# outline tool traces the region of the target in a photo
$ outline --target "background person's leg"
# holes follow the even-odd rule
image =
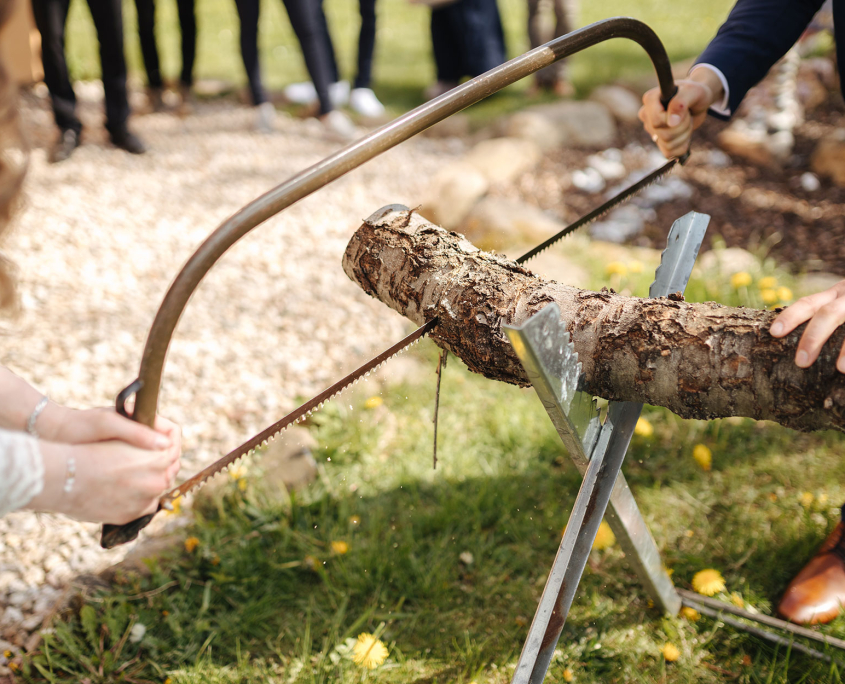
[[[160,90],[164,86],[160,70],[160,64],[155,35],[155,0],[134,0],[137,12],[138,30],[142,56],[147,76],[149,88]]]
[[[257,39],[258,39],[259,0],[235,0],[240,23],[240,43],[241,53],[248,81],[252,103],[257,106],[267,101],[261,79]]]
[[[55,122],[61,131],[72,130],[78,134],[81,130],[82,126],[75,113],[76,100],[66,63],[64,34],[69,4],[69,0],[33,0],[32,4],[36,25],[41,35],[42,58],[44,73],[44,80],[50,93]]]
[[[197,27],[196,23],[195,0],[177,0],[177,11],[180,24],[182,65],[180,77],[180,85],[190,89],[193,85],[193,74],[196,52]]]

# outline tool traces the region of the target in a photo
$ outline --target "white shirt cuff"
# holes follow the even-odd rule
[[[731,116],[731,111],[729,107],[729,86],[726,78],[721,70],[711,64],[703,63],[698,63],[693,66],[689,73],[699,67],[711,70],[719,79],[723,88],[724,96],[721,102],[710,107],[710,111],[727,117]]]

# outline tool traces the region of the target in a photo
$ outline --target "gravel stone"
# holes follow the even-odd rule
[[[115,395],[136,377],[146,335],[169,284],[195,249],[220,223],[250,201],[337,150],[340,145],[324,139],[321,125],[279,114],[274,134],[262,135],[253,130],[253,110],[222,101],[196,104],[196,114],[184,120],[164,113],[132,118],[131,127],[150,147],[146,155],[132,156],[110,146],[102,126],[101,84],[78,84],[79,114],[84,124],[83,145],[64,163],[49,165],[45,155],[57,134],[43,88],[22,96],[22,119],[32,147],[23,208],[3,248],[17,266],[21,313],[3,324],[6,334],[0,335],[0,359],[6,365],[56,401],[77,408],[114,404]],[[339,263],[349,238],[365,217],[385,204],[398,202],[417,207],[428,178],[465,149],[453,140],[416,137],[298,203],[246,235],[220,259],[197,290],[178,325],[168,355],[159,402],[160,412],[183,426],[183,477],[187,477],[294,408],[295,398],[319,392],[357,364],[400,338],[408,328],[405,319],[365,294],[345,276]],[[74,576],[100,571],[124,558],[130,545],[106,552],[99,547],[99,526],[50,515],[19,511],[0,519],[0,627],[21,631],[35,629]],[[149,529],[153,535],[179,518],[163,514]]]

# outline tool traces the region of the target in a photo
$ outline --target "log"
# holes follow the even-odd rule
[[[776,312],[726,306],[715,303],[687,303],[679,296],[651,299],[624,296],[611,291],[591,292],[545,280],[505,257],[480,251],[459,234],[436,226],[412,211],[402,211],[394,205],[376,213],[355,232],[344,254],[343,267],[348,276],[367,292],[419,325],[437,317],[438,323],[430,336],[438,345],[460,357],[470,369],[489,378],[523,386],[530,383],[501,326],[520,324],[551,302],[556,302],[583,366],[587,391],[609,400],[641,402],[664,407],[685,418],[709,419],[734,415],[774,421],[797,430],[845,429],[845,376],[836,371],[835,362],[845,334],[841,327],[827,343],[815,365],[800,370],[792,361],[803,326],[785,338],[775,339],[767,331]]]

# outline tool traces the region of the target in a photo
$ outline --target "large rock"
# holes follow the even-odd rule
[[[834,183],[841,187],[845,187],[845,130],[839,130],[834,133],[822,139],[817,145],[811,157],[811,168],[819,175],[830,177]]]
[[[506,137],[487,140],[478,143],[465,157],[465,162],[471,165],[491,183],[506,183],[511,181],[522,173],[531,169],[540,161],[542,154],[540,147],[530,140]]]
[[[589,101],[562,101],[545,105],[539,105],[527,110],[542,115],[560,132],[560,144],[569,147],[603,149],[614,145],[617,131],[614,119],[608,108],[601,103]]]
[[[638,113],[642,104],[641,99],[635,94],[626,88],[615,85],[603,85],[594,89],[590,96],[590,100],[597,102],[605,106],[618,121],[630,123],[638,121]]]
[[[443,167],[434,177],[428,189],[424,194],[422,207],[420,213],[431,221],[451,230],[457,228],[475,204],[488,191],[489,181],[475,166],[465,161],[458,161]]]
[[[505,252],[512,257],[520,256],[516,247],[536,244],[560,231],[564,225],[538,208],[522,202],[492,197],[487,197],[478,202],[469,214],[460,229],[472,243],[483,250]]]
[[[545,152],[551,151],[560,147],[564,139],[564,134],[561,127],[553,122],[546,116],[539,112],[524,110],[514,114],[505,121],[502,131],[508,137],[530,140]]]

